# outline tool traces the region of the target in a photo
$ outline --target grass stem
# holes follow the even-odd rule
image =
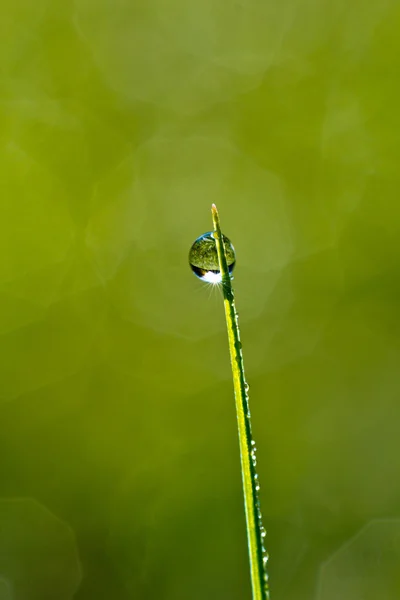
[[[212,204],[212,214],[219,265],[222,278],[222,286],[234,387],[239,439],[243,488],[250,568],[251,583],[253,600],[269,600],[268,579],[266,569],[266,565],[268,558],[263,541],[266,533],[263,527],[259,500],[258,496],[259,484],[256,468],[256,446],[252,437],[248,390],[249,386],[246,382],[244,368],[242,350],[238,320],[238,315],[236,310],[231,278],[228,269],[224,244],[220,226],[219,214],[215,205]]]

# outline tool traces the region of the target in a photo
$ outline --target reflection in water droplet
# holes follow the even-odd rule
[[[222,279],[219,267],[218,257],[215,239],[212,232],[207,232],[195,240],[189,252],[189,264],[194,274],[201,279],[209,283],[220,283]],[[225,236],[223,236],[228,268],[230,274],[232,272],[236,261],[235,250],[229,239]]]

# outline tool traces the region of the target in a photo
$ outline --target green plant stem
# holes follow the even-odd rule
[[[267,555],[263,543],[263,538],[265,531],[262,525],[258,494],[259,485],[256,470],[255,445],[252,437],[248,393],[248,385],[246,384],[238,321],[231,279],[228,269],[224,245],[220,225],[219,216],[216,206],[212,204],[212,214],[219,265],[222,278],[222,286],[234,387],[238,427],[244,500],[250,565],[251,584],[253,600],[268,600],[269,596],[266,569]]]

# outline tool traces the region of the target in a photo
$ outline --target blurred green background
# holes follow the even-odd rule
[[[395,600],[400,598],[400,446],[399,426],[400,172],[400,5],[395,1],[270,0],[6,0],[0,17],[0,600],[246,600],[250,594],[236,425],[222,303],[218,292],[195,280],[186,259],[193,240],[211,228],[211,202],[218,205],[224,230],[237,249],[235,285],[254,424],[273,600]]]

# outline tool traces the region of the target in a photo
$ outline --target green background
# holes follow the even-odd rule
[[[235,285],[256,442],[273,600],[395,600],[400,598],[400,440],[399,431],[400,167],[400,8],[397,1],[270,0],[7,0],[0,15],[0,600],[243,600],[250,597],[236,425],[222,302],[219,292],[195,279],[186,259],[193,240],[211,228],[211,202],[218,204],[223,229],[237,249]]]

